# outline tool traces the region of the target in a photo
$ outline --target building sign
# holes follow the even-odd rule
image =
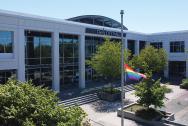
[[[87,33],[100,35],[113,36],[117,37],[121,37],[121,32],[110,31],[106,30],[102,29],[104,30],[98,29],[86,28],[86,31],[85,32]],[[126,33],[123,33],[123,36],[126,37]]]

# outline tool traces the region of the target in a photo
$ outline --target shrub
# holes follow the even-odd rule
[[[101,91],[112,94],[121,93],[121,91],[112,87],[105,87],[104,89],[103,87]]]
[[[180,88],[188,89],[188,79],[183,79],[182,82],[182,84],[180,84]]]
[[[139,98],[137,102],[142,105],[149,109],[150,106],[153,105],[156,107],[160,107],[164,106],[164,101],[163,101],[165,97],[165,91],[164,87],[160,85],[160,79],[156,81],[151,79],[152,78],[147,78],[149,79],[146,79],[142,81],[137,85],[135,87],[135,95]]]
[[[58,106],[58,100],[57,95],[53,91],[46,88],[37,87],[33,86],[31,81],[25,83],[14,80],[10,80],[4,85],[0,85],[0,124],[4,126],[74,126],[81,126],[82,121],[85,117],[86,115],[83,110],[79,107],[75,106],[74,107],[64,108],[63,105]]]
[[[162,118],[164,116],[163,113],[162,113],[159,111],[153,108],[148,108],[150,109],[140,109],[135,112],[135,115],[147,120],[151,120],[155,118],[160,117]]]

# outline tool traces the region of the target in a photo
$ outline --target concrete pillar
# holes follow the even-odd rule
[[[128,48],[128,42],[127,38],[124,38],[125,46],[126,51]]]
[[[163,48],[165,49],[167,56],[167,64],[164,70],[164,77],[169,78],[169,60],[170,46],[169,41],[163,41]]]
[[[52,49],[52,89],[57,92],[60,92],[60,77],[59,62],[59,31],[58,33],[57,31],[53,33]]]
[[[136,42],[135,40],[135,55],[139,55],[139,48],[140,44],[138,39]]]
[[[167,64],[164,70],[164,76],[165,78],[169,78],[169,62],[167,62]]]
[[[186,64],[186,70],[185,68],[186,72],[185,75],[187,79],[188,77],[188,42],[186,40],[184,44],[185,44],[185,50],[184,55],[185,59],[184,57]]]
[[[85,88],[85,35],[83,34],[79,36],[79,88],[81,88],[81,89]]]
[[[18,53],[18,63],[17,78],[18,80],[24,82],[25,80],[25,38],[24,29],[22,28],[18,28],[18,37],[17,41],[18,40],[17,44],[18,44],[17,48],[18,50],[17,55]]]

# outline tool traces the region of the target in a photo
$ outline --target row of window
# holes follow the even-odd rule
[[[183,41],[171,41],[170,44],[170,51],[171,53],[175,53],[176,51],[176,53],[181,52],[185,52],[185,42]],[[162,42],[152,42],[149,44],[158,49],[163,48]]]
[[[13,53],[13,32],[11,31],[0,31],[0,53]],[[44,35],[39,35],[42,37],[38,38],[40,37],[32,37],[32,35],[27,37],[28,45],[33,43],[31,42],[34,41],[38,42],[38,43],[34,43],[36,44],[34,45],[36,50],[43,50],[43,48],[48,48],[49,46],[49,42],[51,38],[45,37],[45,32]],[[183,41],[171,41],[170,44],[170,52],[185,52],[185,42]],[[35,55],[39,56],[40,55],[38,54],[39,52],[42,58],[44,54],[44,57],[48,57],[45,55],[51,55],[49,54],[50,50],[44,52],[42,51],[38,52],[40,51],[36,51],[32,50],[37,54],[32,54],[34,59],[35,57],[36,59]],[[151,42],[150,45],[154,46],[155,48],[159,48],[158,49],[163,47],[162,42]],[[40,44],[42,45],[40,47],[40,49],[37,49],[37,46]],[[40,43],[39,44],[39,40],[40,42],[42,43]],[[69,46],[68,44],[67,46]],[[28,55],[30,55],[29,53]]]

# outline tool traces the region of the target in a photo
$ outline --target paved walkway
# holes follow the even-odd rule
[[[175,86],[169,85],[173,90],[173,92],[169,94],[168,93],[166,97],[170,99],[166,101],[165,106],[163,109],[165,109],[167,111],[175,113],[175,122],[177,122],[183,124],[188,125],[188,90],[180,89],[179,86]]]
[[[74,105],[81,105],[93,102],[99,100],[98,96],[97,95],[97,91],[102,88],[107,86],[107,87],[111,86],[105,83],[92,83],[89,85],[90,84],[86,84],[88,85],[85,89],[81,89],[74,87],[71,89],[69,89],[61,91],[60,95],[60,99],[63,100],[58,103],[60,104],[64,104],[65,108],[66,107]],[[127,92],[134,90],[134,84],[128,84],[124,86],[124,91]],[[116,82],[117,83],[113,83],[113,87],[115,87],[117,89],[121,90],[120,83]]]
[[[163,110],[174,113],[175,115],[175,120],[173,121],[186,125],[188,125],[188,90],[182,89],[179,88],[179,86],[173,85],[166,85],[173,90],[171,91],[173,92],[166,94],[165,105],[165,107],[161,108]],[[133,95],[134,91],[127,93],[127,99],[132,100],[130,101],[135,101],[139,98],[137,98]]]
[[[120,108],[121,104],[120,102],[115,102],[115,103],[98,100],[98,101],[87,104],[81,106],[87,113],[89,118],[93,121],[90,122],[94,125],[92,126],[120,126],[121,124],[121,118],[119,117],[117,117],[117,109]],[[169,85],[168,85],[172,90],[172,92],[167,94],[166,93],[166,98],[165,103],[166,107],[163,108],[164,110],[175,113],[175,121],[183,124],[188,125],[188,91],[183,89],[180,89],[179,86]],[[125,104],[130,104],[131,102],[135,102],[138,98],[137,99],[134,95],[134,91],[130,91],[125,94],[126,100]],[[132,120],[124,119],[125,125],[126,126],[146,126],[133,121]]]
[[[117,109],[120,108],[121,104],[120,102],[108,102],[100,100],[98,100],[94,102],[90,102],[81,106],[86,112],[88,115],[89,119],[91,119],[91,123],[95,126],[120,126],[121,124],[121,118],[117,116]],[[175,121],[184,124],[188,125],[188,90],[180,89],[179,86],[171,85],[167,86],[173,90],[171,93],[166,94],[165,107],[161,108],[166,111],[175,113]],[[61,92],[60,96],[62,100],[68,101],[72,99],[75,99],[75,97],[80,97],[83,99],[82,97],[85,96],[96,93],[96,91],[100,88],[101,88],[106,85],[105,84],[91,83],[86,89],[82,90],[76,88],[68,90],[66,89],[62,92]],[[126,92],[125,96],[126,100],[128,100],[124,103],[127,104],[134,102],[139,98],[136,98],[134,94],[134,90]],[[125,119],[124,118],[125,126],[142,126],[142,124],[137,123],[131,120]],[[118,87],[121,85],[117,83],[113,86]]]
[[[121,126],[121,118],[119,117],[117,117],[117,109],[120,108],[121,104],[120,102],[110,102],[99,100],[98,101],[91,103],[80,106],[86,111],[87,115],[88,113],[88,118],[92,120],[91,121],[92,126]],[[124,118],[124,122],[125,126],[144,126],[146,125],[142,125],[131,120],[125,119]],[[130,103],[131,102],[127,101],[126,104]]]

